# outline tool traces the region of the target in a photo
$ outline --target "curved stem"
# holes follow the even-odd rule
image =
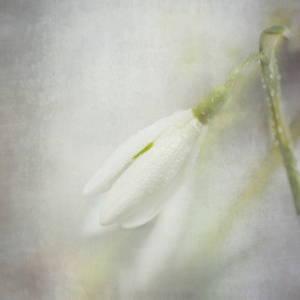
[[[229,77],[227,83],[224,85],[220,85],[216,86],[205,95],[195,106],[192,111],[195,116],[202,124],[206,125],[223,107],[226,103],[231,94],[231,90],[233,86],[235,79],[239,72],[251,63],[254,63],[260,60],[267,60],[266,54],[259,52],[261,53],[252,54],[244,61],[237,67],[236,67],[232,73]]]
[[[275,25],[269,28],[268,28],[261,34],[260,43],[260,50],[266,52],[268,56],[268,60],[261,60],[262,73],[267,89],[267,100],[269,104],[272,120],[272,130],[274,134],[275,142],[278,146],[282,156],[292,193],[296,209],[298,216],[300,213],[300,181],[299,174],[297,170],[297,163],[293,153],[291,136],[284,117],[282,106],[282,99],[280,81],[280,77],[278,69],[274,50],[277,40],[282,36],[287,36],[288,29],[281,25]]]
[[[241,71],[251,63],[253,63],[253,64],[260,60],[267,61],[269,61],[267,57],[264,53],[265,52],[258,52],[260,53],[256,53],[252,54],[244,61],[238,66],[234,69],[228,80],[226,85],[227,89],[231,89],[232,88],[237,75]]]

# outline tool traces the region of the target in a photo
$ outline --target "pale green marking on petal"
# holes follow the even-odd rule
[[[135,159],[141,155],[145,153],[150,149],[153,147],[154,143],[155,142],[152,142],[150,143],[143,149],[131,159]]]

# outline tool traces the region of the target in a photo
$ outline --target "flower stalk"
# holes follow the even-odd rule
[[[281,25],[274,25],[264,30],[260,36],[259,47],[260,53],[265,52],[265,59],[261,60],[262,75],[267,89],[267,100],[269,104],[272,121],[272,129],[274,136],[276,145],[278,146],[281,153],[291,189],[296,209],[298,216],[300,213],[300,182],[299,173],[296,168],[297,164],[292,148],[292,141],[290,133],[284,117],[282,106],[282,98],[279,73],[274,50],[277,42],[280,37],[284,37],[288,38],[290,34],[288,29]]]
[[[252,54],[246,59],[237,67],[236,67],[232,73],[228,78],[228,82],[224,85],[220,85],[216,86],[203,97],[192,110],[193,113],[202,124],[206,125],[223,107],[226,103],[231,93],[232,88],[236,78],[239,72],[249,65],[263,59],[266,59],[264,53],[256,53]]]

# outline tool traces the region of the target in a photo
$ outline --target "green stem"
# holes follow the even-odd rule
[[[279,74],[274,49],[275,45],[279,37],[286,35],[287,30],[284,26],[276,25],[265,30],[262,34],[260,40],[260,50],[265,52],[269,60],[261,60],[262,74],[266,84],[267,90],[267,99],[269,103],[272,120],[272,130],[274,134],[276,144],[280,150],[288,177],[291,188],[296,209],[298,216],[300,213],[300,181],[299,174],[297,170],[297,163],[292,150],[292,142],[289,130],[285,120],[282,105],[282,98]]]
[[[226,103],[231,93],[232,88],[236,77],[238,73],[251,63],[254,63],[260,60],[266,60],[264,53],[255,53],[257,54],[252,54],[242,63],[238,67],[237,66],[229,77],[227,83],[224,85],[220,85],[216,86],[205,95],[195,106],[192,111],[193,113],[202,124],[206,125],[223,107]]]
[[[258,52],[260,53],[256,53],[249,55],[249,57],[238,66],[234,69],[231,75],[228,79],[226,86],[227,89],[231,90],[232,88],[237,75],[241,71],[251,63],[253,63],[253,64],[260,60],[268,60],[268,59],[263,52]]]

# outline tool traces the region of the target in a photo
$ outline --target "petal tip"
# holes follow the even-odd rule
[[[117,223],[119,222],[116,222],[115,218],[113,218],[108,214],[103,214],[102,209],[101,207],[100,211],[99,220],[99,224],[102,226],[108,226],[113,225]]]
[[[105,191],[102,186],[95,184],[94,180],[90,180],[85,186],[82,193],[85,196],[94,196],[101,193]]]
[[[103,226],[108,226],[116,224],[117,223],[110,221],[112,220],[106,219],[104,219],[100,217],[99,222],[100,225]]]
[[[84,196],[91,196],[92,194],[92,189],[91,189],[89,184],[88,184],[86,185],[85,186],[82,192],[83,197]]]

